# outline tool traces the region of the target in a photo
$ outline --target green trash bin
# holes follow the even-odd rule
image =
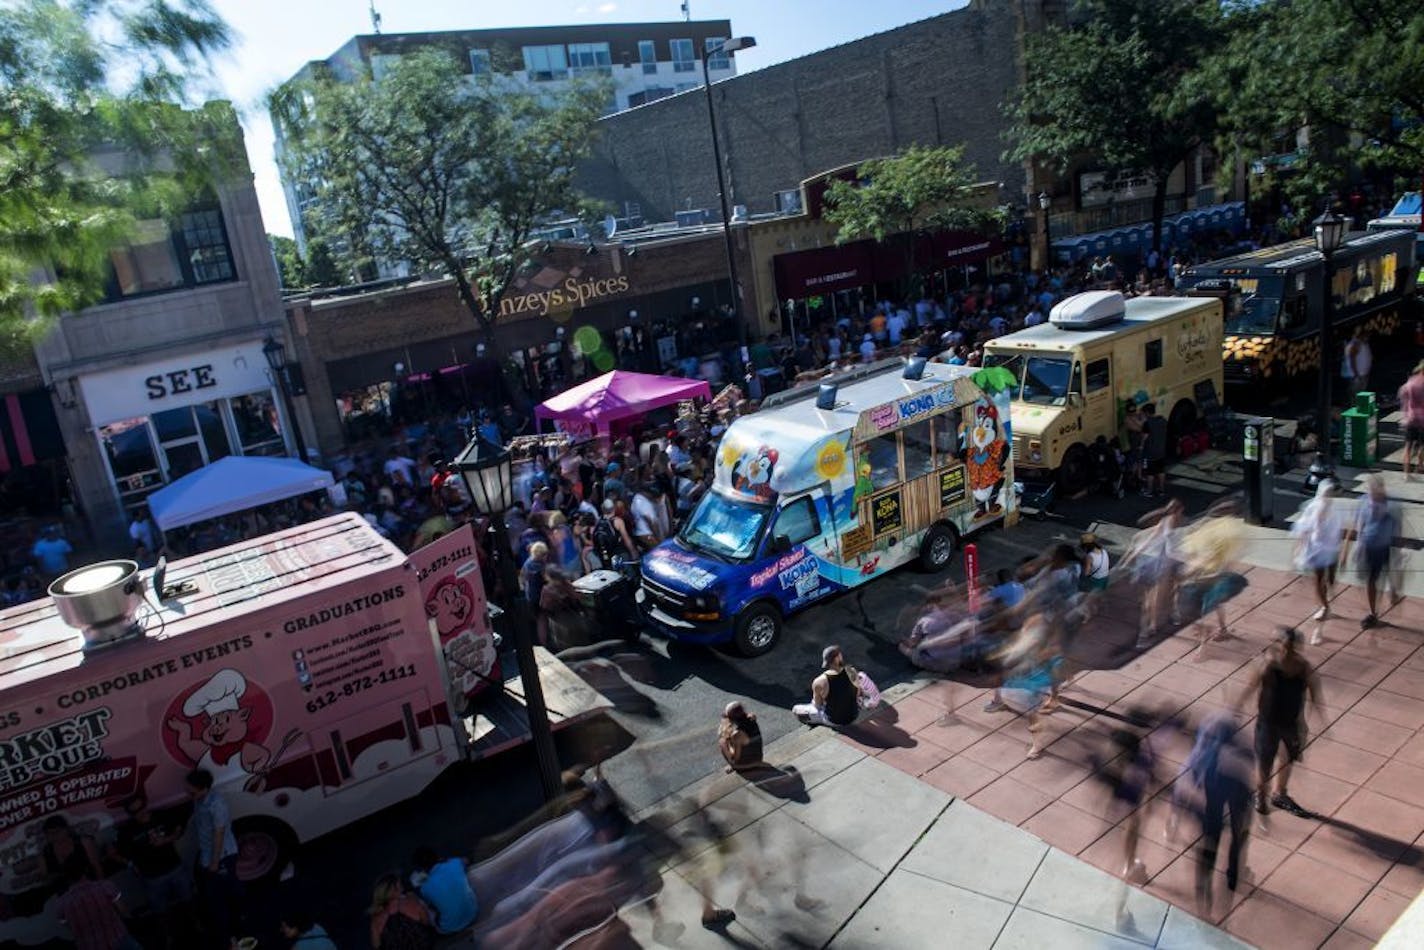
[[[1341,462],[1360,469],[1376,463],[1378,456],[1378,413],[1376,395],[1371,392],[1362,392],[1356,395],[1355,405],[1342,412],[1342,447]]]

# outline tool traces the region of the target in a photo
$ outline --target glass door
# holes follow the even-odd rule
[[[168,477],[170,482],[194,471],[206,464],[201,442],[196,439],[164,444],[163,449],[166,458]]]

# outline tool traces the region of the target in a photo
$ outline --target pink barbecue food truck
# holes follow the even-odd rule
[[[183,776],[194,767],[208,769],[230,804],[239,851],[239,875],[249,880],[281,870],[295,845],[417,794],[448,766],[469,754],[478,716],[460,718],[468,697],[499,676],[471,528],[466,526],[407,557],[355,515],[341,515],[175,563],[158,577],[126,561],[103,562],[60,577],[47,599],[0,612],[0,942],[36,943],[57,934],[52,908],[57,886],[45,873],[41,824],[58,814],[80,833],[104,842],[123,818],[122,801],[140,790],[157,810],[184,802]]]

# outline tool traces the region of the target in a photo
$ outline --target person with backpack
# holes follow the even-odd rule
[[[635,562],[640,555],[627,526],[626,519],[621,515],[619,510],[621,503],[612,499],[605,499],[602,508],[602,515],[595,523],[592,534],[595,553],[605,567],[611,567],[614,557],[625,556]]]

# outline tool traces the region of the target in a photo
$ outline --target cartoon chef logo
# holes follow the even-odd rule
[[[217,784],[241,782],[246,791],[261,792],[266,776],[301,734],[295,728],[286,734],[275,754],[264,744],[272,729],[274,718],[273,703],[262,688],[248,682],[240,672],[229,668],[217,671],[211,677],[184,690],[171,701],[165,715],[164,744],[175,760],[185,765],[209,771]]]
[[[735,490],[765,500],[773,500],[777,494],[770,484],[774,468],[778,459],[778,451],[763,445],[753,453],[748,453],[738,458],[732,468],[731,483]]]
[[[438,584],[425,601],[425,610],[428,617],[435,620],[440,639],[444,640],[472,625],[475,614],[475,596],[469,583],[461,578],[447,577]]]

